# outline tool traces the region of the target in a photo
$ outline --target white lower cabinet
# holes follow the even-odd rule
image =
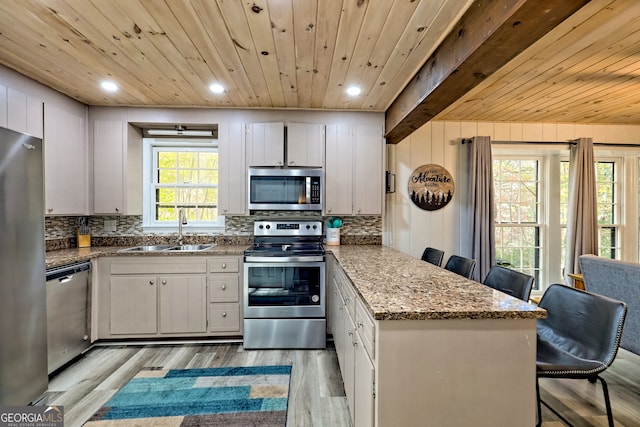
[[[375,381],[375,368],[362,342],[360,332],[354,333],[354,383],[353,416],[355,420],[354,425],[359,426],[374,426]]]
[[[157,276],[112,276],[109,285],[109,299],[110,305],[109,314],[110,324],[109,333],[113,335],[126,334],[157,334]]]
[[[208,332],[212,335],[239,335],[242,333],[241,288],[241,262],[239,257],[216,257],[208,259],[208,274],[207,278],[209,287],[208,307],[209,321]]]
[[[159,315],[160,323],[160,333],[165,334],[186,333],[206,333],[207,324],[206,301],[207,285],[205,275],[172,275],[159,277],[159,287],[160,311]]]
[[[206,331],[206,277],[202,275],[190,275],[186,274],[165,276],[133,275],[111,276],[109,293],[110,299],[110,334],[115,335],[124,334],[128,335],[139,334],[177,334],[202,333]]]
[[[331,327],[343,381],[352,424],[357,427],[365,426],[370,427],[375,425],[375,396],[376,392],[374,356],[375,324],[373,320],[366,312],[351,283],[337,263],[333,263],[332,297],[331,302],[333,306],[331,321]]]
[[[170,256],[140,256],[99,258],[98,265],[98,293],[94,307],[97,312],[97,332],[92,335],[93,339],[137,337],[144,338],[167,336],[178,337],[228,335],[241,335],[240,257]]]

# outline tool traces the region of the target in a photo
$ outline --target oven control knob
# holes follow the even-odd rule
[[[268,230],[272,227],[268,224],[265,226],[267,230]]]
[[[263,229],[265,227],[263,225],[259,225],[259,229]]]
[[[306,227],[307,231],[308,230],[312,227],[311,226],[307,224]],[[315,229],[315,226],[314,227]]]
[[[313,225],[313,228],[314,230],[317,229],[317,225]]]
[[[311,300],[315,303],[319,302],[320,299],[318,295],[312,295]]]

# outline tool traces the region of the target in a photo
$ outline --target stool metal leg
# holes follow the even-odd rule
[[[605,402],[606,409],[609,427],[614,427],[614,423],[612,411],[610,401],[608,389],[608,386],[605,380],[601,376],[597,376],[597,379],[599,379],[602,385]]]
[[[536,386],[537,406],[537,422],[536,427],[540,427],[542,423],[541,414],[541,402],[539,386],[539,380],[536,376]]]

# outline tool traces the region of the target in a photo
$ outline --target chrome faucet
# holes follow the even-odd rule
[[[178,244],[181,245],[184,243],[183,236],[183,225],[187,224],[186,214],[185,216],[184,208],[180,208],[179,210],[178,227]]]

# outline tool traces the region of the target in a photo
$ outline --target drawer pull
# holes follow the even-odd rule
[[[222,315],[222,317],[227,317],[227,313],[225,312],[223,312]]]
[[[222,290],[226,290],[226,285],[222,285],[221,289],[222,287]]]
[[[162,285],[166,285],[167,281],[166,283],[166,280],[162,280]]]
[[[225,269],[226,267],[226,263],[223,263],[221,266],[222,269]]]
[[[149,283],[150,285],[154,285],[154,280],[150,280]]]

